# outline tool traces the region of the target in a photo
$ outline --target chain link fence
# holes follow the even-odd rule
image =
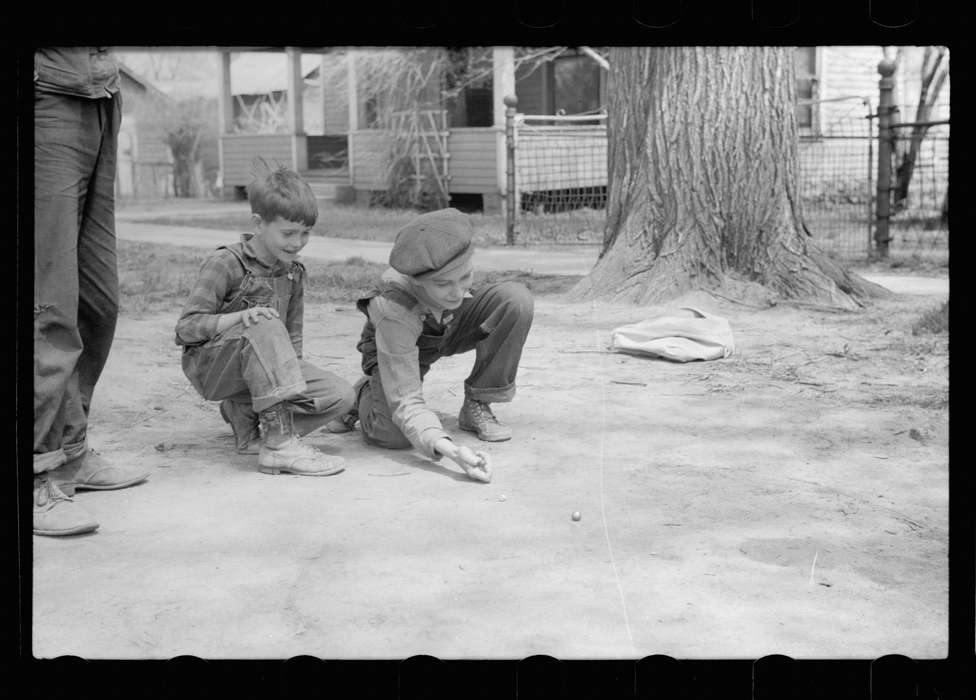
[[[517,114],[514,118],[515,192],[514,238],[519,243],[593,244],[602,242],[607,200],[607,135],[605,114],[566,116]],[[818,114],[813,127],[799,134],[797,176],[803,218],[808,233],[821,249],[846,262],[865,262],[874,254],[879,150],[877,120],[869,97],[854,96],[800,103]],[[939,264],[948,260],[948,177],[949,123],[938,123],[924,127],[910,124],[893,128],[894,142],[891,166],[892,198],[889,255],[895,259],[921,259]],[[904,163],[912,162],[910,175]]]
[[[801,131],[799,135],[797,176],[803,220],[808,233],[821,249],[842,259],[865,259],[869,253],[874,212],[874,172],[876,168],[876,130],[872,120],[870,99],[863,97],[844,97],[822,101],[801,101],[798,105],[812,110],[817,116],[811,129]]]
[[[889,221],[889,256],[895,259],[915,259],[944,265],[948,260],[948,220],[949,142],[950,130],[948,119],[919,124],[907,121],[914,112],[914,107],[902,107],[894,114],[891,174],[891,213]],[[948,106],[937,106],[932,112],[948,114]]]
[[[514,120],[515,140],[515,238],[520,243],[532,243],[589,244],[602,242],[607,196],[608,168],[606,114],[567,116],[547,115],[516,115]]]

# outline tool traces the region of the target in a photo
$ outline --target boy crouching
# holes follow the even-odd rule
[[[464,401],[459,414],[459,427],[486,441],[503,441],[511,438],[511,430],[494,416],[490,403],[511,401],[515,393],[515,381],[521,354],[533,317],[533,298],[523,285],[513,282],[490,283],[471,291],[473,280],[473,230],[468,216],[451,207],[418,216],[398,233],[390,257],[390,267],[383,275],[379,286],[356,304],[367,317],[358,346],[365,376],[356,383],[357,397],[355,409],[341,421],[349,428],[358,419],[366,442],[388,448],[413,447],[431,459],[450,458],[472,479],[487,482],[491,480],[491,464],[487,455],[456,444],[423,399],[422,379],[438,358],[475,350],[474,367],[464,383]]]
[[[265,169],[248,187],[254,233],[242,235],[239,243],[219,247],[202,266],[200,275],[176,326],[176,343],[184,347],[182,366],[185,374],[203,398],[220,402],[220,414],[232,429],[239,454],[257,454],[261,472],[276,474],[282,472],[314,476],[337,474],[345,468],[344,459],[324,454],[302,441],[301,437],[348,412],[353,403],[353,388],[339,377],[302,359],[305,268],[297,259],[319,214],[316,199],[308,184],[290,169]]]

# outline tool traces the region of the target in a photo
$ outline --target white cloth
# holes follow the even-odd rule
[[[721,359],[731,356],[734,352],[734,344],[730,325],[727,319],[689,307],[684,307],[658,315],[639,322],[618,327],[611,332],[611,350],[633,354],[653,356],[680,362]]]

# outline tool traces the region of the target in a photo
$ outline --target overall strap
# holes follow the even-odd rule
[[[231,308],[237,304],[243,297],[246,293],[250,280],[255,276],[252,270],[244,259],[242,244],[238,244],[219,246],[218,250],[226,250],[234,255],[240,263],[244,271],[241,283],[235,295],[225,306],[225,308]]]
[[[419,303],[418,299],[400,287],[382,279],[365,297],[359,299],[356,304],[357,308],[368,317],[368,305],[371,300],[378,296],[388,299],[408,309],[412,309]]]

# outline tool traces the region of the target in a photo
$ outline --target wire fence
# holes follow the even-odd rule
[[[521,243],[545,242],[565,244],[601,242],[604,229],[608,175],[608,146],[605,113],[570,117],[551,115],[516,115],[515,123],[516,240]]]
[[[891,165],[892,203],[889,230],[889,255],[894,258],[914,258],[942,264],[948,262],[949,248],[948,236],[949,128],[948,119],[938,121],[931,125],[917,125],[903,120],[913,112],[903,108],[900,112],[900,126],[893,127],[893,157]]]
[[[799,133],[797,178],[803,219],[808,233],[821,249],[839,258],[865,259],[870,251],[873,219],[876,159],[876,137],[869,98],[860,97],[844,97],[822,101],[801,101],[801,105],[811,109],[817,114],[816,127]]]
[[[520,243],[594,244],[602,241],[606,213],[608,173],[606,114],[570,116],[516,115],[514,120],[515,138],[515,240]],[[878,125],[870,97],[853,96],[801,103],[817,112],[815,127],[799,134],[797,176],[803,220],[809,235],[820,248],[841,260],[860,263],[873,258],[876,214],[878,158]],[[948,259],[948,187],[949,125],[940,123],[920,130],[910,125],[895,127],[891,173],[893,203],[890,230],[889,255],[894,258],[919,258],[940,264]],[[913,163],[910,176],[904,163]]]

